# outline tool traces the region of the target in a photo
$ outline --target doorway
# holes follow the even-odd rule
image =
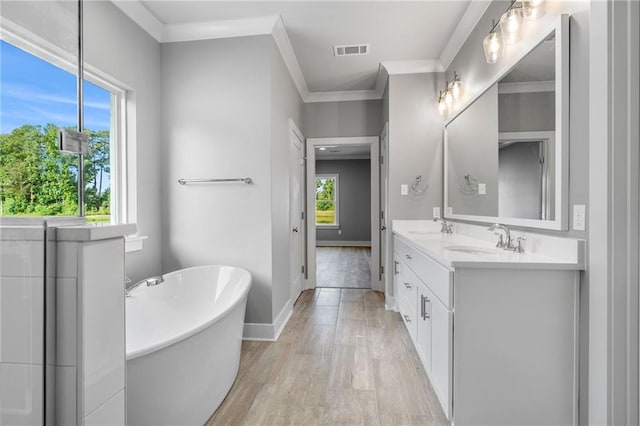
[[[352,137],[348,138],[311,138],[307,140],[307,237],[308,269],[307,288],[324,287],[369,288],[378,291],[383,291],[380,278],[380,245],[379,153],[378,137]]]

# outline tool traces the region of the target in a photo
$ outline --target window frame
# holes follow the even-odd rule
[[[127,139],[127,95],[129,91],[124,84],[96,69],[85,64],[83,79],[111,93],[110,163],[110,224],[135,223],[135,187],[130,186],[135,183],[135,170],[127,160],[128,154],[135,142]],[[36,57],[72,74],[77,75],[76,57],[58,46],[23,28],[3,19],[3,25],[0,29],[0,39]]]
[[[317,213],[316,216],[316,227],[322,229],[340,229],[339,206],[339,174],[335,173],[330,173],[328,174],[315,174],[315,182],[319,179],[332,179],[335,181],[334,188],[334,201],[335,223],[331,224],[317,224]],[[322,200],[317,200],[317,191],[314,197],[314,207],[316,207],[316,213],[317,211],[317,202]]]

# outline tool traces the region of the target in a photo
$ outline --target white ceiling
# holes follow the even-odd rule
[[[135,0],[131,1],[111,0],[159,41],[175,41],[176,29],[180,31],[180,40],[190,39],[182,35],[187,28],[211,29],[216,25],[218,34],[221,28],[235,26],[241,22],[263,25],[266,17],[280,16],[286,34],[285,39],[297,64],[287,64],[295,80],[298,72],[298,87],[302,95],[357,91],[381,94],[379,76],[380,65],[411,64],[424,68],[426,62],[433,70],[444,70],[491,1],[485,0],[369,1],[236,1]],[[370,54],[365,56],[333,57],[333,46],[337,44],[351,44],[370,43]],[[244,35],[259,34],[259,30],[250,30]],[[190,34],[198,34],[197,29]]]

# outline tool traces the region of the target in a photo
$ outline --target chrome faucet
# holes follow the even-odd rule
[[[433,220],[435,222],[441,222],[442,226],[440,232],[443,233],[448,234],[452,234],[453,232],[453,225],[449,224],[448,224],[446,220],[440,217],[434,217]]]
[[[488,231],[494,232],[494,234],[500,236],[496,244],[496,248],[502,248],[506,250],[513,249],[510,232],[507,226],[502,224],[496,224],[489,226]],[[504,240],[503,235],[496,231],[500,230],[504,232]]]

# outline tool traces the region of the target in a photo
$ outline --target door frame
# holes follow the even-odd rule
[[[338,146],[353,145],[370,145],[370,155],[371,207],[370,211],[371,217],[371,288],[376,291],[384,292],[384,286],[379,278],[380,262],[380,234],[380,230],[379,153],[379,136],[367,136],[365,137],[307,138],[306,143],[307,168],[306,178],[307,182],[306,186],[307,236],[307,278],[305,284],[305,289],[312,289],[316,287],[316,249],[315,200],[315,186],[316,163],[315,147],[321,145],[334,145]]]
[[[297,138],[300,145],[300,150],[302,156],[300,190],[300,196],[302,212],[302,216],[299,229],[300,233],[300,259],[304,270],[301,274],[300,286],[297,294],[293,294],[293,287],[294,277],[289,277],[289,288],[290,296],[294,302],[302,291],[306,288],[306,277],[308,270],[307,243],[307,228],[306,223],[307,219],[306,206],[306,166],[305,161],[306,155],[305,151],[306,147],[306,142],[303,134],[292,119],[289,119],[289,141],[288,150],[292,150],[292,146]],[[291,234],[292,231],[291,214],[291,210],[297,207],[291,205],[291,193],[289,196],[289,208],[288,229]],[[292,178],[294,171],[289,157],[288,163],[290,179]],[[291,252],[294,247],[290,247],[289,261],[291,261]],[[291,270],[291,265],[289,265],[289,273]]]

